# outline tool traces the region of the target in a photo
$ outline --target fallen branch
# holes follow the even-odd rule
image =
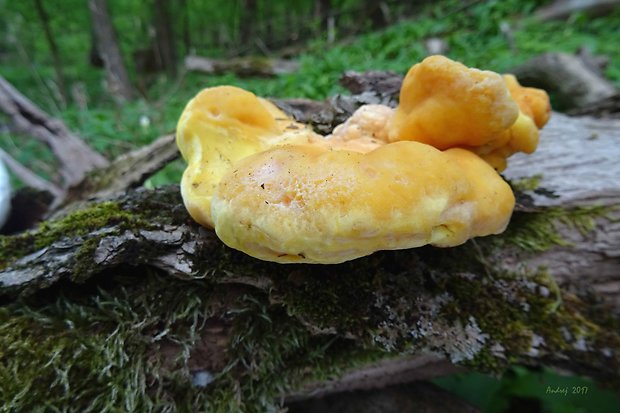
[[[128,190],[140,186],[147,179],[179,156],[178,148],[175,143],[175,134],[170,134],[159,137],[151,143],[121,156],[112,162],[107,167],[96,170],[81,182],[70,188],[64,203],[69,204],[82,200],[104,200],[126,192]]]
[[[565,19],[574,13],[581,12],[585,13],[591,16],[599,16],[611,12],[614,8],[618,7],[618,0],[557,0],[550,4],[541,8],[536,11],[536,17],[542,21],[557,20]]]
[[[104,157],[93,150],[81,139],[69,131],[62,121],[51,118],[18,91],[9,83],[4,78],[0,77],[0,110],[10,117],[13,129],[17,132],[31,136],[48,145],[59,162],[60,174],[63,179],[62,187],[67,188],[81,181],[89,171],[106,166],[108,162]]]
[[[242,57],[227,59],[216,59],[193,56],[187,56],[185,59],[185,68],[190,71],[197,71],[212,74],[233,73],[240,76],[260,76],[269,77],[296,72],[300,66],[296,61],[257,57]]]
[[[616,94],[617,90],[613,83],[607,80],[580,56],[554,52],[542,54],[511,70],[518,78],[520,82],[526,85],[545,89],[554,95],[560,109],[566,110],[586,106],[600,101]]]
[[[53,195],[56,198],[60,198],[64,196],[64,190],[52,183],[40,177],[29,169],[24,166],[12,157],[0,147],[0,157],[4,162],[24,184],[32,188],[42,191],[46,191]]]

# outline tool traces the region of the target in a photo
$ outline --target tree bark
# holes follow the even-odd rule
[[[256,34],[255,20],[258,8],[258,0],[243,0],[241,9],[240,30],[240,37],[241,45],[251,49],[253,46],[253,38]]]
[[[327,32],[328,28],[328,17],[332,15],[331,0],[314,0],[314,15],[318,22],[319,34],[322,32]]]
[[[271,77],[283,74],[292,73],[298,70],[299,65],[296,61],[258,57],[242,57],[227,59],[216,59],[193,56],[187,56],[185,59],[185,68],[190,71],[197,71],[212,74],[233,73],[240,76],[254,76]]]
[[[125,100],[130,100],[134,97],[134,93],[123,59],[118,43],[116,34],[109,14],[106,0],[89,0],[89,8],[94,31],[98,45],[98,50],[103,60],[106,72],[109,90],[111,94]]]
[[[617,143],[620,139],[620,119],[599,120],[591,118],[572,118],[555,112],[549,124],[543,131],[539,147],[535,153],[529,156],[519,155],[510,160],[505,176],[514,182],[521,179],[534,178],[538,180],[538,187],[528,192],[537,207],[574,209],[593,207],[604,208],[605,212],[594,223],[593,231],[577,231],[570,222],[559,225],[562,238],[569,244],[563,246],[559,245],[547,251],[507,258],[504,263],[512,266],[526,265],[532,268],[543,266],[551,268],[558,283],[568,289],[592,290],[605,299],[620,313],[620,191],[618,159],[620,159],[620,148]]]
[[[182,34],[184,49],[186,55],[190,54],[191,50],[191,37],[190,33],[191,29],[190,22],[190,13],[191,13],[189,5],[187,4],[187,0],[181,0],[180,5],[182,16]]]

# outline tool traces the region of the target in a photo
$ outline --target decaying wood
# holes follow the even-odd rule
[[[608,98],[602,100],[598,102],[594,102],[583,107],[573,109],[567,112],[571,115],[580,116],[591,116],[599,118],[603,117],[606,118],[620,118],[620,93],[619,93]]]
[[[589,118],[573,118],[554,112],[550,122],[544,130],[537,151],[531,155],[517,155],[512,158],[504,176],[515,181],[525,178],[540,177],[539,189],[530,193],[536,206],[569,208],[595,206],[609,207],[607,214],[597,220],[595,230],[585,232],[565,226],[562,231],[563,238],[572,245],[555,247],[549,251],[537,254],[527,259],[519,258],[519,262],[535,267],[543,265],[553,269],[553,273],[560,284],[571,284],[582,287],[587,286],[608,299],[620,311],[620,184],[619,178],[620,140],[620,119],[600,120]]]
[[[64,203],[70,204],[79,200],[104,200],[125,192],[129,189],[139,187],[147,179],[180,155],[175,142],[175,134],[170,134],[162,136],[145,146],[132,151],[121,156],[112,162],[107,167],[102,168],[76,185],[70,188]]]
[[[46,191],[52,194],[56,198],[64,197],[64,190],[50,182],[40,177],[29,169],[25,167],[6,152],[0,148],[0,158],[13,172],[23,183],[32,188],[42,191]]]
[[[46,143],[58,160],[60,174],[64,181],[58,185],[40,177],[14,159],[0,148],[0,156],[14,173],[29,187],[49,193],[53,196],[47,216],[57,216],[80,207],[74,203],[81,201],[105,199],[139,186],[149,177],[180,155],[174,141],[174,134],[162,136],[151,143],[121,156],[111,163],[101,155],[89,147],[81,138],[74,134],[59,120],[52,118],[30,101],[3,79],[0,77],[0,110],[7,114],[12,122],[12,127],[16,132],[32,136]],[[19,223],[10,227],[21,228],[27,220],[19,219]]]
[[[259,76],[270,77],[294,72],[298,70],[299,66],[298,62],[294,61],[261,57],[242,57],[227,59],[217,59],[194,56],[187,56],[185,59],[185,68],[190,71],[197,71],[212,74],[233,73],[242,76]]]
[[[385,360],[371,364],[362,369],[353,370],[345,373],[341,376],[328,381],[309,383],[297,392],[287,395],[287,402],[293,402],[310,398],[318,398],[335,393],[348,392],[360,390],[367,390],[426,380],[445,375],[466,371],[466,369],[454,365],[444,358],[434,354],[422,354],[413,356]]]
[[[340,79],[341,84],[353,93],[352,95],[337,95],[324,101],[316,101],[308,99],[272,99],[272,102],[297,121],[312,126],[316,132],[327,135],[338,125],[342,123],[356,110],[361,106],[367,104],[383,104],[394,108],[398,102],[398,97],[403,76],[393,72],[384,72],[374,71],[362,73],[347,70]]]
[[[31,136],[48,145],[55,155],[59,162],[59,172],[63,179],[62,187],[66,188],[77,183],[83,179],[90,170],[107,166],[108,162],[104,157],[93,150],[82,140],[71,132],[60,120],[51,118],[4,79],[0,76],[0,110],[8,115],[12,123],[12,127],[16,132]]]
[[[394,72],[384,71],[371,71],[362,73],[353,71],[346,71],[340,78],[340,84],[346,88],[354,95],[358,95],[367,92],[374,93],[393,102],[392,106],[395,104],[398,97],[403,79],[402,75]]]
[[[542,54],[511,70],[524,85],[538,87],[546,90],[554,95],[559,105],[565,110],[589,105],[610,97],[618,93],[615,85],[606,79],[579,56],[565,53],[550,52]]]
[[[572,14],[578,12],[583,12],[588,14],[591,16],[599,16],[611,12],[612,10],[620,5],[619,0],[556,0],[551,4],[537,10],[536,15],[537,18],[544,21],[566,19]]]

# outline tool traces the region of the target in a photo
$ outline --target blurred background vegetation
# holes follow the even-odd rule
[[[321,99],[344,91],[337,83],[343,70],[390,70],[402,73],[428,54],[425,39],[440,38],[448,48],[445,54],[468,65],[503,72],[545,51],[575,52],[580,46],[611,58],[604,75],[620,86],[620,9],[596,18],[577,13],[565,20],[543,22],[534,18],[534,10],[548,2],[542,0],[452,1],[297,0],[293,1],[247,0],[213,1],[184,0],[0,0],[0,74],[47,112],[63,121],[89,144],[110,159],[173,131],[185,103],[202,88],[220,84],[233,84],[250,90],[261,96]],[[620,412],[620,401],[610,392],[597,389],[585,379],[561,377],[549,372],[535,372],[516,366],[501,379],[474,374],[444,378],[436,382],[486,411]],[[119,99],[108,88],[88,3],[106,3],[132,89],[131,99]],[[235,73],[205,74],[184,70],[183,58],[190,55],[222,59],[244,56],[294,59],[300,63],[297,72],[270,77],[241,77]],[[54,181],[54,158],[40,142],[13,134],[0,115],[0,147],[39,174]],[[151,186],[178,181],[183,165],[179,160],[146,182]],[[589,394],[566,397],[545,393],[547,386],[589,386]]]

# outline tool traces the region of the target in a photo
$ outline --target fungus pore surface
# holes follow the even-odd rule
[[[295,122],[268,101],[236,87],[222,86],[202,90],[185,108],[177,127],[177,143],[188,165],[181,183],[182,196],[190,215],[202,225],[213,228],[224,243],[257,258],[283,263],[338,263],[364,256],[378,250],[411,248],[429,244],[442,247],[456,246],[473,237],[501,233],[507,225],[515,203],[512,190],[498,173],[506,167],[506,160],[513,152],[534,152],[538,141],[538,130],[547,122],[550,111],[548,97],[544,91],[521,87],[513,76],[472,69],[441,56],[432,56],[411,68],[403,83],[399,106],[395,109],[380,105],[363,106],[329,136],[318,135],[305,125]]]

